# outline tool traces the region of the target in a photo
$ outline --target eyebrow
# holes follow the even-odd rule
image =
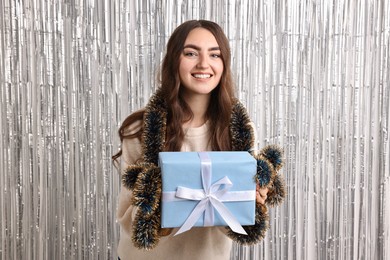
[[[184,46],[183,49],[187,48],[191,48],[199,51],[200,49],[201,51],[201,48],[195,45],[191,44],[188,44]],[[212,47],[207,50],[210,51],[220,50],[220,47],[218,46],[216,47]]]

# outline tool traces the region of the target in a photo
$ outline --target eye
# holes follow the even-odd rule
[[[212,53],[210,56],[213,58],[221,58],[221,54],[217,53]]]
[[[184,51],[184,56],[191,57],[197,56],[197,53],[193,51],[186,51],[185,53]]]

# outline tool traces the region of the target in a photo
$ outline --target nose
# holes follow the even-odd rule
[[[210,67],[209,66],[209,59],[208,55],[202,54],[200,54],[198,59],[197,67],[202,69]]]

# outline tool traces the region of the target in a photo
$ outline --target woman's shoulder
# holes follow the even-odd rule
[[[141,119],[137,119],[124,128],[123,134],[124,132],[124,136],[134,135],[135,134],[141,130],[143,125],[143,120]]]
[[[143,118],[145,110],[141,109],[133,113],[126,117],[126,118],[123,122],[121,127],[120,130],[124,138],[131,136],[138,133],[142,128],[143,124]]]
[[[123,137],[121,149],[122,149],[122,161],[125,165],[126,166],[134,163],[141,157],[142,153],[141,138],[143,121],[141,120],[135,120],[135,121],[131,123],[123,129]]]

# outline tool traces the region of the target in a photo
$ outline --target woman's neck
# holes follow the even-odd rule
[[[207,119],[207,111],[209,103],[210,97],[210,95],[193,95],[189,96],[183,96],[184,99],[190,108],[193,114],[193,118],[189,121],[184,123],[183,126],[185,128],[193,128],[202,126],[206,121]]]

